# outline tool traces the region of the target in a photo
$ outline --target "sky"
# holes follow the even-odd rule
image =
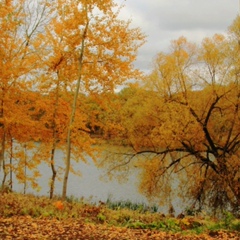
[[[137,61],[135,62],[135,66],[146,73],[150,72],[154,57],[161,51],[167,51],[170,45],[171,41],[177,39],[182,36],[186,37],[190,41],[200,44],[205,37],[210,37],[217,33],[225,34],[239,12],[240,0],[125,0],[115,0],[116,3],[125,5],[121,12],[120,17],[126,19],[132,19],[132,27],[140,27],[147,36],[147,42],[139,49]]]

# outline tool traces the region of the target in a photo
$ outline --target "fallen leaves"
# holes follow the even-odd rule
[[[62,210],[64,209],[64,205],[62,201],[56,201],[58,202],[54,202],[54,205],[57,209]]]
[[[240,233],[236,231],[239,223],[239,219],[233,219],[229,223],[229,228],[224,228],[224,222],[197,217],[186,216],[180,219],[170,218],[163,216],[158,213],[148,213],[150,212],[141,213],[137,211],[131,211],[127,209],[112,210],[103,205],[96,206],[83,203],[62,201],[57,199],[51,200],[45,197],[38,197],[31,195],[24,195],[13,193],[9,193],[0,195],[0,239],[14,239],[29,240],[33,239],[46,240],[63,240],[67,239],[72,240],[90,239],[95,240],[139,240],[143,239],[150,240],[172,239],[176,240],[183,239],[199,239],[203,240],[216,239],[227,239],[240,240]],[[196,232],[202,232],[198,236]],[[218,227],[222,224],[222,228]]]
[[[129,229],[122,227],[116,227],[99,224],[88,224],[84,222],[84,219],[67,219],[61,220],[45,218],[33,218],[29,216],[14,216],[10,218],[0,218],[0,239],[18,239],[25,240],[38,239],[45,240],[49,239],[54,240],[63,239],[86,240],[90,239],[95,240],[133,240],[147,239],[151,240],[172,239],[176,240],[181,239],[200,239],[204,240],[213,239],[233,239],[237,240],[240,239],[240,235],[237,233],[231,233],[222,231],[213,233],[209,235],[184,236],[179,233],[175,234],[145,229]]]

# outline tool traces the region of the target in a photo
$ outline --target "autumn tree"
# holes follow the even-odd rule
[[[118,162],[112,163],[115,167],[111,166],[114,170],[119,166],[124,166],[140,155],[139,165],[143,170],[141,177],[140,189],[148,196],[159,196],[166,197],[164,193],[169,193],[170,178],[178,182],[178,189],[176,189],[183,200],[187,198],[193,201],[193,206],[199,209],[210,206],[212,210],[223,209],[230,209],[235,213],[239,212],[240,194],[240,175],[239,148],[240,138],[239,129],[240,125],[239,118],[239,24],[239,17],[237,17],[229,29],[228,36],[217,34],[210,38],[205,38],[199,47],[189,42],[183,37],[173,41],[168,52],[160,52],[155,59],[152,73],[146,77],[145,86],[146,94],[143,102],[140,97],[130,98],[127,105],[122,107],[129,110],[122,122],[125,130],[129,146],[133,149],[123,156]]]
[[[1,60],[0,61],[0,100],[1,136],[1,147],[0,162],[3,167],[4,176],[2,186],[4,186],[6,175],[11,168],[11,164],[6,166],[5,161],[6,151],[9,146],[12,145],[12,139],[27,141],[31,139],[31,135],[26,138],[26,133],[29,126],[33,127],[34,123],[31,120],[27,107],[31,108],[29,105],[29,100],[28,95],[31,95],[32,88],[33,84],[32,79],[39,69],[39,56],[40,50],[39,39],[39,35],[42,29],[42,25],[46,23],[46,15],[48,14],[47,5],[44,1],[28,1],[24,0],[18,1],[13,1],[9,0],[0,2],[0,26],[1,30],[0,49]]]
[[[140,76],[139,71],[135,70],[132,63],[136,58],[137,49],[144,43],[144,37],[138,28],[130,28],[130,21],[124,21],[117,18],[120,10],[116,4],[112,1],[70,1],[66,2],[60,0],[55,2],[56,6],[56,16],[47,27],[48,35],[51,39],[49,48],[54,50],[53,54],[48,57],[49,66],[55,71],[56,79],[60,80],[69,96],[68,100],[71,105],[71,110],[67,131],[66,167],[63,184],[62,198],[66,198],[68,177],[71,166],[71,153],[76,149],[75,153],[87,153],[91,152],[89,147],[92,142],[89,135],[89,130],[86,126],[87,120],[87,115],[78,111],[82,103],[79,93],[83,94],[107,92],[113,92],[115,87],[122,84],[126,80]]]

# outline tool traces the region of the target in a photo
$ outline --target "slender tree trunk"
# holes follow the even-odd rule
[[[4,159],[5,151],[5,138],[3,135],[1,143],[0,159],[0,171],[2,167],[3,168]],[[4,129],[3,130],[4,132]]]
[[[59,100],[59,83],[60,85],[59,76],[59,72],[57,71],[58,80],[57,81],[56,94],[53,116],[53,143],[51,153],[51,160],[50,158],[51,163],[52,175],[50,185],[50,199],[52,199],[54,194],[55,182],[56,177],[57,173],[55,166],[55,159],[54,161],[55,155],[56,145],[57,141],[56,130],[56,119],[58,106]]]
[[[76,89],[72,106],[72,110],[71,114],[68,128],[67,141],[67,148],[66,165],[64,177],[63,181],[62,198],[63,200],[66,199],[67,191],[67,186],[69,173],[70,169],[71,159],[71,139],[72,129],[74,122],[76,108],[78,97],[82,75],[83,59],[84,53],[85,41],[89,23],[87,18],[87,22],[83,33],[81,45],[81,50],[79,58],[79,76],[76,85]]]
[[[12,178],[13,169],[11,168],[13,168],[12,164],[13,152],[13,138],[11,138],[10,143],[11,144],[10,147],[10,184],[9,184],[11,191],[13,187],[13,176]]]
[[[57,173],[56,169],[55,168],[54,160],[55,150],[55,146],[53,146],[51,154],[51,164],[52,174],[50,186],[50,196],[49,196],[51,200],[53,198],[55,185],[55,180]]]
[[[5,161],[3,161],[3,171],[4,175],[3,173],[2,186],[2,190],[6,189],[5,188],[5,184],[7,176],[7,173],[5,165]]]
[[[2,166],[3,172],[2,187],[2,191],[5,187],[5,183],[7,175],[5,163],[5,156],[4,158],[5,152],[5,130],[3,127],[3,133],[1,145],[1,152],[0,154]]]
[[[6,188],[5,187],[5,183],[7,176],[7,172],[5,163],[5,159],[3,156],[2,162],[3,174],[2,185],[2,189]],[[2,146],[2,154],[6,153],[5,152],[5,132],[3,133]]]
[[[0,125],[3,130],[3,134],[1,144],[0,159],[0,171],[4,163],[5,149],[5,126],[3,121],[4,113],[4,89],[2,89],[3,94],[1,102],[1,106],[0,117],[2,121],[2,123],[0,123]]]
[[[26,180],[27,176],[27,157],[26,153],[27,155],[26,150],[26,144],[24,144],[24,185],[23,194],[26,194],[27,182],[27,178]]]

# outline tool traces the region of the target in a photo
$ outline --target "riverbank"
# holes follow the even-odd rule
[[[235,218],[229,214],[222,219],[215,219],[208,216],[183,216],[176,218],[148,211],[142,212],[138,208],[134,211],[127,208],[116,209],[114,210],[107,207],[105,203],[99,203],[98,206],[76,201],[62,201],[58,199],[49,200],[47,197],[36,197],[32,195],[24,195],[13,193],[1,193],[0,198],[0,238],[3,239],[95,239],[195,239],[240,239],[240,220]]]

